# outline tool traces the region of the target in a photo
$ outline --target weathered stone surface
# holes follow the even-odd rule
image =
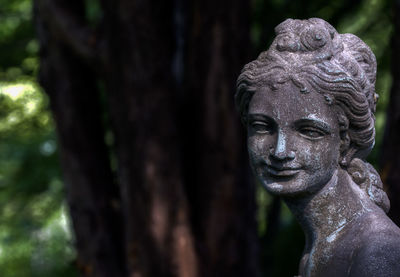
[[[308,20],[287,20],[276,27],[276,37],[268,51],[261,53],[257,59],[246,65],[238,79],[235,100],[243,122],[248,130],[248,147],[250,160],[254,174],[270,193],[281,196],[302,226],[306,237],[306,243],[298,274],[303,277],[316,276],[400,276],[400,229],[385,215],[389,208],[389,202],[377,172],[365,159],[374,145],[375,132],[374,125],[375,121],[374,114],[378,96],[375,92],[376,64],[375,56],[367,45],[353,34],[340,34],[324,20],[313,18]]]

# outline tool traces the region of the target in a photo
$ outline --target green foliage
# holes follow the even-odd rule
[[[101,18],[103,15],[102,10],[100,6],[100,4],[98,0],[86,0],[84,1],[85,3],[86,19],[91,26],[96,26],[99,22]]]
[[[0,277],[51,276],[77,276],[72,264],[75,257],[71,232],[64,201],[64,189],[61,181],[54,127],[48,105],[48,100],[35,81],[38,65],[38,44],[34,36],[31,12],[32,4],[30,0],[0,0]]]
[[[71,271],[71,262],[74,257],[71,234],[63,202],[64,193],[60,175],[54,131],[48,106],[47,99],[34,82],[30,81],[17,81],[12,83],[0,81],[0,208],[0,276],[62,276],[62,272]]]
[[[31,76],[35,74],[37,67],[37,56],[38,48],[36,40],[34,38],[34,31],[31,19],[31,1],[27,0],[0,0],[0,55],[1,61],[0,65],[1,79],[7,78],[12,80],[23,74]]]

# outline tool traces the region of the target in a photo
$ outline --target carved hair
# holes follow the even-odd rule
[[[275,28],[276,37],[268,50],[260,54],[257,59],[245,65],[237,81],[237,92],[235,96],[235,101],[243,122],[247,121],[248,106],[251,98],[257,89],[268,86],[271,90],[276,90],[281,84],[291,81],[299,88],[299,93],[307,94],[313,90],[323,95],[327,103],[338,110],[338,118],[342,140],[346,144],[341,151],[344,158],[341,162],[342,168],[347,168],[350,162],[355,158],[365,159],[373,147],[375,139],[374,114],[378,96],[375,92],[376,60],[370,48],[360,39],[356,36],[351,34],[340,34],[326,21],[316,18],[305,20],[298,20],[288,19]]]

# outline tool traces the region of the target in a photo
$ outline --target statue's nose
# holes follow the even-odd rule
[[[293,160],[295,157],[295,153],[292,149],[292,145],[288,145],[287,135],[283,132],[279,130],[277,137],[276,143],[274,147],[271,147],[270,152],[271,157],[276,160]]]

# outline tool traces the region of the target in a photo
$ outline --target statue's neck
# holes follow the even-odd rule
[[[323,241],[329,243],[334,241],[344,227],[359,216],[371,210],[375,209],[370,200],[352,180],[345,170],[337,169],[330,181],[319,191],[315,194],[310,196],[299,198],[286,198],[284,200],[302,227],[306,237],[306,247],[305,251],[308,252],[318,243]]]

